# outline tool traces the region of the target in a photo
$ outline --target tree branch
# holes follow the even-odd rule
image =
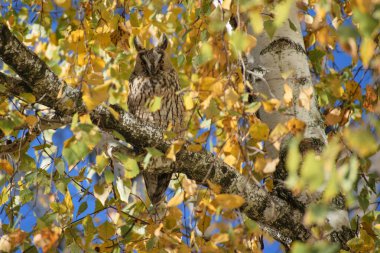
[[[249,217],[265,227],[266,231],[270,233],[273,237],[288,246],[294,240],[300,240],[305,241],[311,234],[302,222],[303,213],[285,201],[269,193],[265,189],[258,186],[250,179],[242,175],[238,171],[210,153],[203,151],[197,153],[188,151],[185,145],[177,154],[176,170],[183,173],[200,184],[204,183],[206,178],[212,182],[222,186],[223,192],[242,196],[246,201],[241,210]],[[8,29],[5,25],[0,25],[0,56],[24,81],[41,104],[55,109],[58,114],[69,115],[76,111],[84,111],[84,106],[80,99],[81,95],[79,91],[74,90],[56,76],[40,58],[21,43]],[[106,107],[98,106],[91,114],[93,122],[103,129],[113,129],[122,134],[128,142],[137,147],[155,147],[164,152],[170,147],[170,143],[164,140],[162,133],[153,127],[137,120],[129,113],[115,107],[121,116],[117,121]],[[77,107],[71,107],[66,104],[68,100],[77,101]],[[13,93],[13,89],[7,91]]]
[[[5,24],[0,24],[0,51],[1,59],[17,73],[28,86],[41,104],[48,105],[61,114],[69,114],[75,111],[84,111],[85,107],[81,101],[81,94],[76,90],[69,86],[63,81],[58,78],[51,70],[44,61],[43,61],[33,52],[24,45],[13,35]]]
[[[8,91],[12,91],[12,94],[9,93],[9,92],[5,95],[18,95],[25,92],[28,93],[32,92],[32,91],[28,86],[28,84],[21,79],[14,77],[9,76],[4,74],[0,72],[0,94],[5,92]],[[6,89],[3,91],[1,87],[2,86]]]

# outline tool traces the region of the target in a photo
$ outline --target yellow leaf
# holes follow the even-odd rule
[[[80,29],[78,30],[74,30],[76,31],[71,32],[68,38],[68,42],[71,43],[75,43],[79,41],[84,39],[84,31]],[[69,1],[71,0],[67,0]]]
[[[363,63],[364,67],[367,68],[371,59],[374,55],[374,52],[376,47],[376,43],[369,37],[364,37],[364,38],[360,47],[360,53]]]
[[[352,150],[356,152],[359,156],[363,157],[367,157],[377,152],[379,148],[379,146],[375,138],[371,132],[367,129],[359,128],[355,129],[345,128],[343,132],[343,138],[348,147]]]
[[[223,208],[224,209],[233,209],[241,207],[245,202],[244,198],[241,197],[241,196],[233,194],[218,194],[213,201],[213,204],[214,202],[215,206],[219,206]]]
[[[243,52],[248,52],[253,48],[255,47],[257,43],[257,39],[253,36],[243,32],[235,30],[235,31],[232,32],[230,36],[230,41],[232,48],[233,49],[238,52],[245,51]]]
[[[94,71],[98,72],[102,72],[105,66],[105,63],[103,59],[95,56],[96,55],[91,55],[91,63],[94,70]]]
[[[182,203],[184,199],[184,192],[182,191],[178,193],[172,198],[171,198],[167,205],[167,207],[174,207]]]
[[[8,175],[12,175],[14,170],[12,166],[9,162],[10,161],[8,161],[4,159],[0,159],[0,169],[5,171]]]
[[[62,7],[66,9],[70,7],[71,7],[71,0],[54,0],[55,3],[60,7]]]
[[[109,95],[108,91],[109,89],[110,83],[106,83],[106,84],[96,86],[92,89],[89,88],[88,85],[84,85],[83,88],[83,95],[82,97],[85,104],[88,110],[91,111],[97,107],[100,104],[108,99]]]
[[[154,96],[152,100],[149,103],[149,111],[151,112],[155,112],[159,110],[160,110],[161,106],[162,97]]]
[[[207,180],[207,184],[208,182],[209,187],[215,194],[219,194],[221,192],[221,188],[222,188],[220,185],[212,183],[208,178]]]
[[[73,205],[71,196],[69,191],[67,190],[65,195],[64,202],[65,206],[67,207],[70,212],[72,212],[74,210],[74,206]]]
[[[289,131],[287,127],[284,124],[280,123],[278,124],[277,124],[269,135],[269,140],[272,142],[278,141],[281,137],[285,136]]]
[[[226,90],[225,95],[225,100],[228,109],[231,109],[234,104],[238,101],[239,97],[239,96],[233,88],[230,87]]]
[[[302,121],[295,118],[291,118],[287,123],[287,126],[288,130],[294,134],[296,134],[304,131],[306,126],[306,124]]]
[[[288,19],[289,15],[288,16],[291,7],[294,2],[293,0],[284,0],[286,1],[281,1],[281,2],[275,5],[274,12],[275,19],[274,20],[274,25],[277,27],[281,27],[286,20]]]
[[[28,115],[25,119],[25,123],[26,121],[27,123],[30,128],[34,128],[36,125],[38,121],[38,118],[36,116],[32,115]]]
[[[255,34],[259,34],[263,32],[264,28],[264,22],[261,14],[261,10],[259,9],[254,9],[248,13],[250,13],[250,24],[251,24],[253,29],[255,33]]]
[[[21,93],[20,96],[22,98],[25,100],[27,101],[25,102],[31,103],[35,103],[36,101],[36,100],[35,96],[31,93]]]
[[[115,110],[111,107],[107,106],[108,109],[112,115],[116,120],[119,120],[120,116],[120,114]]]
[[[188,93],[183,96],[184,98],[184,105],[186,110],[192,110],[194,108],[194,104],[192,94],[190,93]]]
[[[88,56],[88,53],[86,52],[82,52],[84,53],[79,53],[77,57],[77,63],[79,66],[83,66],[86,65]]]
[[[238,160],[234,157],[236,156],[230,155],[229,155],[224,158],[224,162],[233,167],[236,165],[237,161]]]
[[[277,163],[278,165],[279,160],[277,157],[276,159],[269,161],[267,161],[265,168],[264,167],[263,172],[269,174],[269,173],[273,173],[276,169]]]
[[[230,10],[230,8],[232,0],[224,0],[222,4],[222,8],[226,10]]]
[[[205,215],[200,215],[199,220],[197,223],[197,227],[199,228],[202,233],[205,233],[206,230],[209,226],[211,222],[211,217],[209,215],[203,214]]]
[[[224,91],[224,86],[225,86],[223,81],[219,81],[215,82],[211,87],[212,89],[212,93],[214,97],[218,97],[222,95],[223,95],[223,94],[225,90]]]
[[[280,106],[281,102],[277,99],[273,98],[270,99],[262,102],[264,110],[269,113],[275,111],[273,110],[277,110]]]
[[[189,179],[185,178],[184,178],[181,183],[182,186],[186,194],[186,196],[191,196],[195,194],[197,189],[197,185],[194,180]]]
[[[313,94],[313,87],[311,86],[307,88],[301,88],[300,90],[299,101],[300,105],[307,109],[309,111],[310,109],[312,96]]]
[[[193,152],[200,152],[202,149],[202,145],[196,144],[192,144],[188,146],[187,145],[187,150]]]
[[[229,241],[229,235],[227,233],[224,233],[220,234],[214,234],[211,239],[211,241],[215,243],[215,244],[222,243]]]
[[[180,140],[175,140],[171,145],[166,154],[166,157],[174,161],[176,161],[176,155],[181,148],[184,143],[184,141]]]
[[[99,86],[103,84],[104,84],[104,78],[102,73],[99,73],[93,72],[87,75],[87,83],[91,84],[92,85]]]
[[[259,172],[257,173],[263,172],[264,169],[266,165],[266,161],[263,155],[259,155],[258,157],[257,155],[254,165],[255,171]]]
[[[285,80],[286,80],[291,76],[293,75],[294,71],[293,69],[289,69],[291,70],[283,71],[280,73],[282,78]]]
[[[291,88],[286,82],[284,85],[284,94],[283,99],[285,103],[286,106],[291,106],[292,104],[293,97],[293,93]]]
[[[104,183],[101,184],[99,183],[94,186],[94,196],[102,203],[103,207],[105,203],[112,190],[112,186],[108,185]]]
[[[361,89],[359,85],[356,81],[352,80],[349,80],[345,85],[346,88],[346,92],[344,94],[345,98],[348,99],[354,100],[359,99],[361,99],[362,95],[361,93]]]
[[[91,118],[89,114],[84,114],[80,116],[79,117],[79,122],[85,124],[92,124]]]
[[[259,122],[255,122],[257,123],[252,124],[249,129],[249,132],[252,138],[253,138],[260,141],[267,140],[270,132],[269,128],[265,123]]]

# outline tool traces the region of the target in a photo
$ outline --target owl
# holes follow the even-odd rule
[[[163,34],[157,46],[146,50],[136,36],[133,41],[135,47],[138,52],[134,69],[129,80],[129,86],[128,105],[129,111],[139,119],[149,123],[162,130],[166,130],[170,126],[171,131],[175,132],[178,139],[183,136],[184,124],[184,107],[182,98],[179,92],[180,88],[177,74],[171,63],[168,53],[165,51],[168,45],[168,38]],[[150,160],[147,168],[142,172],[149,198],[154,206],[162,203],[165,197],[165,192],[171,180],[172,173],[155,173],[154,170],[167,171],[173,164],[171,161],[163,157],[155,157]],[[155,97],[161,97],[161,107],[158,111],[149,110],[149,105]]]

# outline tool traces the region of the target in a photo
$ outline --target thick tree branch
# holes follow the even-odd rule
[[[6,92],[8,89],[8,91],[12,91],[12,95],[18,95],[25,92],[32,92],[32,91],[28,86],[28,84],[24,81],[18,78],[12,77],[4,74],[0,72],[0,94]],[[2,85],[5,90],[3,91],[1,87]]]
[[[245,198],[246,202],[242,208],[243,212],[250,218],[263,225],[267,231],[276,239],[288,246],[294,240],[300,240],[305,241],[310,235],[309,230],[302,224],[303,213],[285,201],[269,193],[241,174],[235,169],[226,164],[220,159],[205,151],[195,153],[187,150],[186,146],[178,152],[176,166],[178,172],[182,172],[199,183],[204,183],[206,178],[212,182],[221,185],[225,193],[237,194]],[[0,56],[27,84],[41,104],[55,109],[58,114],[67,115],[76,111],[83,111],[84,106],[80,100],[80,92],[69,87],[55,75],[41,59],[27,48],[16,38],[12,34],[5,25],[0,25]],[[165,152],[171,144],[164,140],[161,132],[146,124],[137,120],[130,114],[115,107],[121,116],[117,121],[106,108],[99,106],[92,114],[93,122],[103,129],[114,129],[123,135],[129,143],[140,148],[153,146]],[[74,108],[66,105],[68,100],[77,101],[78,107]]]
[[[1,59],[15,71],[29,87],[40,103],[46,105],[50,106],[58,112],[62,114],[71,113],[75,111],[84,111],[84,106],[81,101],[80,93],[58,78],[51,70],[44,61],[43,61],[33,52],[25,46],[13,35],[5,24],[0,24],[0,51]]]

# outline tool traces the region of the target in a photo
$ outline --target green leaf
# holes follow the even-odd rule
[[[339,251],[339,245],[337,244],[331,244],[326,242],[318,241],[312,244],[308,244],[296,241],[292,246],[292,248],[291,253],[335,253]]]
[[[21,93],[20,96],[23,99],[27,102],[30,103],[35,103],[36,101],[36,99],[34,95],[30,93]]]
[[[131,189],[126,186],[123,181],[119,176],[116,181],[117,190],[119,194],[120,198],[123,202],[128,203],[128,199],[131,192]]]
[[[104,240],[108,239],[113,236],[114,236],[116,231],[115,226],[111,223],[107,221],[97,227],[98,234],[100,238]]]
[[[83,224],[84,233],[85,237],[85,241],[86,245],[89,245],[93,239],[96,234],[96,229],[93,223],[91,216],[86,216],[84,219],[82,224]]]
[[[56,169],[60,175],[64,175],[65,169],[65,165],[62,159],[60,158],[56,158],[54,162],[55,163],[55,167]]]
[[[373,135],[369,130],[362,128],[358,128],[352,129],[346,128],[343,132],[343,138],[348,147],[358,154],[359,156],[364,157],[368,157],[374,154],[378,150],[379,146],[376,140]]]
[[[285,0],[276,4],[273,13],[274,11],[274,26],[278,28],[282,26],[283,26],[284,22],[288,19],[290,9],[293,4],[294,0]]]
[[[85,211],[87,210],[88,206],[87,202],[82,202],[80,206],[79,207],[78,211],[77,216],[81,216],[79,215],[81,214]]]
[[[322,63],[323,59],[326,54],[327,53],[321,50],[315,49],[314,50],[308,51],[308,55],[310,59],[311,64],[312,62],[313,68],[318,72],[316,73],[321,73],[323,64]]]
[[[288,20],[289,26],[292,30],[296,32],[297,30],[297,28],[293,22],[289,19]]]
[[[111,186],[106,184],[103,182],[98,182],[94,187],[94,195],[102,204],[104,206],[106,201],[108,198],[112,189],[112,187]]]
[[[268,20],[264,21],[264,29],[270,38],[272,39],[275,33],[277,28],[276,27],[274,24],[273,20]]]
[[[91,124],[81,124],[83,123],[77,125],[72,129],[74,136],[73,136],[64,142],[64,147],[62,153],[69,165],[69,170],[71,170],[76,163],[84,159],[86,155],[88,155],[98,143],[102,139],[101,133],[97,127]]]
[[[155,112],[159,110],[160,110],[161,106],[162,97],[154,96],[152,100],[150,101],[149,106],[149,111],[151,112]]]
[[[149,152],[148,153],[152,155],[152,157],[160,157],[164,155],[161,151],[153,147],[148,147],[145,149]]]
[[[371,37],[375,32],[376,30],[378,33],[378,29],[379,21],[369,13],[365,13],[361,12],[358,8],[354,8],[353,11],[353,18],[355,22],[359,23],[358,28],[360,34],[365,37]]]
[[[139,173],[139,168],[138,164],[136,160],[125,155],[120,153],[116,153],[115,156],[123,165],[125,169],[125,177],[128,178],[132,178],[136,177]]]
[[[252,36],[247,34],[240,31],[233,31],[230,36],[229,41],[232,45],[234,50],[238,51],[236,52],[238,53],[243,51],[247,51],[251,49],[256,46],[256,38],[255,38]]]
[[[194,57],[193,60],[194,64],[197,66],[204,64],[211,60],[213,57],[213,51],[211,45],[210,45],[206,42],[204,43],[203,43],[200,49],[200,54]]]
[[[311,152],[308,152],[304,157],[301,169],[301,178],[303,183],[306,184],[308,189],[313,192],[318,190],[318,189],[324,182],[324,173],[322,161],[316,157],[315,153]]]
[[[290,173],[292,173],[297,172],[302,158],[300,152],[299,153],[299,148],[300,138],[293,138],[290,142],[288,146],[288,152],[286,162],[286,167]]]
[[[104,171],[104,174],[105,180],[107,184],[111,184],[114,180],[114,175],[112,171],[108,168]]]

